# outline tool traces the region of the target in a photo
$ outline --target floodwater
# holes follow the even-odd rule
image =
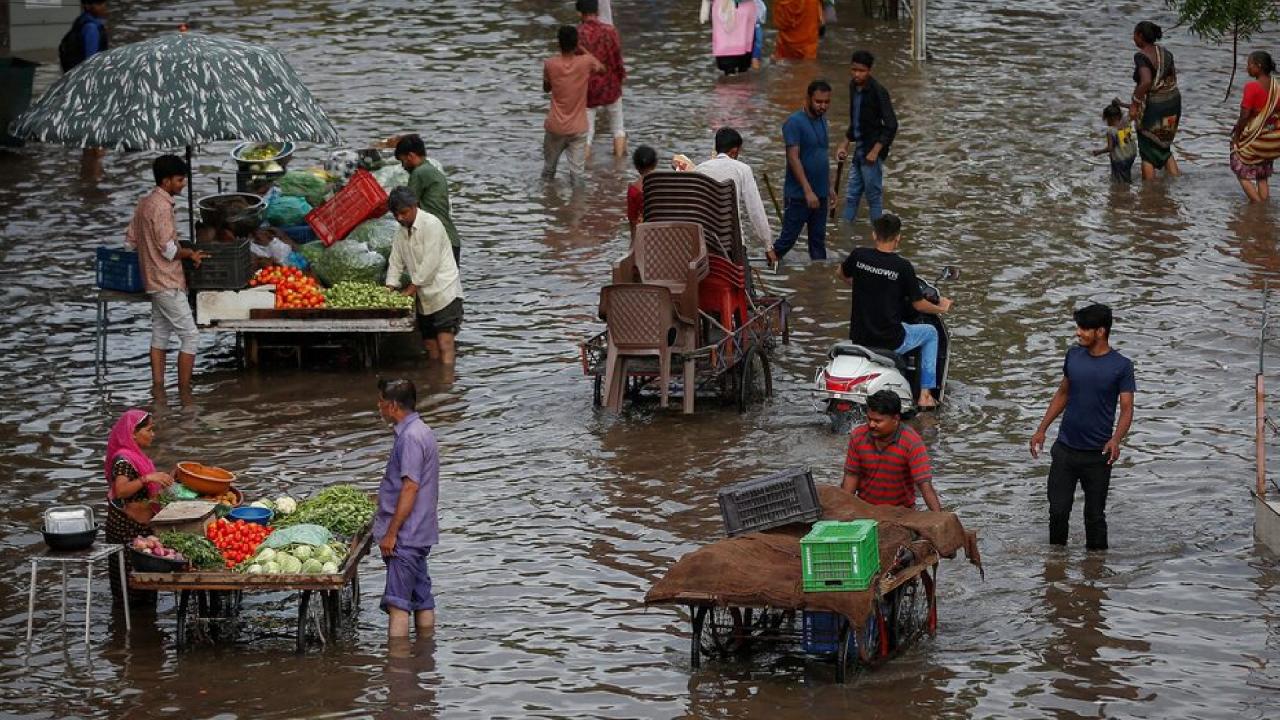
[[[79,173],[80,151],[39,145],[0,153],[3,385],[0,389],[0,548],[0,715],[7,717],[609,717],[614,718],[1275,717],[1280,699],[1280,568],[1251,538],[1252,391],[1263,284],[1280,276],[1275,209],[1248,208],[1226,165],[1226,139],[1240,91],[1222,103],[1230,51],[1171,32],[1187,110],[1177,149],[1186,177],[1114,190],[1096,157],[1103,105],[1130,92],[1131,28],[1152,3],[933,2],[932,62],[918,66],[908,59],[909,28],[860,17],[861,3],[844,2],[818,62],[773,67],[745,78],[718,82],[693,2],[614,0],[631,72],[625,102],[631,141],[698,157],[709,151],[713,128],[729,122],[744,132],[748,162],[781,182],[780,124],[815,75],[843,79],[848,51],[865,45],[880,57],[875,74],[893,91],[902,127],[888,171],[888,204],[906,218],[905,252],[924,273],[956,264],[951,406],[924,425],[943,502],[981,533],[987,578],[959,559],[941,568],[939,634],[851,685],[835,686],[831,665],[773,654],[690,669],[684,615],[639,604],[646,589],[682,554],[720,535],[716,488],[786,466],[809,465],[822,482],[837,481],[844,441],[827,433],[807,388],[828,344],[845,333],[848,297],[826,265],[793,260],[766,282],[793,297],[794,341],[777,355],[774,401],[743,415],[708,401],[694,418],[644,405],[615,417],[593,410],[575,344],[594,329],[597,292],[626,243],[621,208],[631,171],[598,141],[586,189],[539,181],[542,111],[538,65],[570,3],[356,2],[269,0],[179,4],[150,1],[112,4],[116,39],[136,40],[188,19],[204,30],[281,47],[352,143],[417,129],[449,171],[463,243],[467,317],[453,383],[413,363],[392,370],[430,387],[423,414],[442,440],[442,541],[431,559],[441,619],[435,641],[388,654],[376,594],[383,576],[375,560],[363,565],[365,595],[357,622],[340,644],[296,657],[289,640],[259,636],[286,622],[287,596],[250,601],[245,643],[174,652],[172,598],[136,615],[131,635],[100,600],[87,649],[73,620],[60,632],[53,574],[40,581],[34,644],[23,643],[28,558],[42,550],[37,522],[46,505],[102,501],[101,458],[109,425],[124,408],[140,404],[157,412],[159,462],[196,458],[241,472],[248,493],[306,493],[333,481],[375,485],[391,438],[377,418],[373,372],[329,366],[238,371],[231,337],[204,334],[193,398],[153,398],[148,388],[146,306],[115,307],[108,382],[94,382],[92,248],[116,242],[147,182],[149,154],[108,154],[97,178]],[[1087,557],[1077,509],[1069,551],[1046,547],[1045,460],[1031,461],[1025,445],[1050,396],[1071,337],[1070,309],[1092,299],[1116,307],[1115,344],[1138,364],[1138,416],[1112,484],[1110,552]],[[200,149],[198,193],[213,191],[212,174],[230,177],[226,143]],[[846,252],[867,226],[838,229],[833,245]],[[833,125],[844,128],[848,91],[837,82]],[[326,150],[306,147],[297,163],[322,161]]]

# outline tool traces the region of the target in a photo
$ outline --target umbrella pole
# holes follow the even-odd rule
[[[192,244],[195,244],[194,223],[193,181],[192,160],[192,149],[191,145],[186,145],[186,161],[188,169],[187,178],[189,229],[189,239]]]

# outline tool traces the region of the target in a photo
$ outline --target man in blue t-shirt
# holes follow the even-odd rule
[[[1038,457],[1050,424],[1065,410],[1058,437],[1051,449],[1052,461],[1048,479],[1049,521],[1050,544],[1067,544],[1069,519],[1077,480],[1083,489],[1085,500],[1084,513],[1087,550],[1103,550],[1108,547],[1105,508],[1112,465],[1119,456],[1121,443],[1129,431],[1133,415],[1133,399],[1136,388],[1132,362],[1109,345],[1113,313],[1107,305],[1093,304],[1076,311],[1074,315],[1078,344],[1068,351],[1064,364],[1064,376],[1029,446],[1033,458]],[[1120,408],[1120,418],[1116,424],[1117,403]]]
[[[814,80],[808,86],[805,107],[791,115],[783,125],[783,136],[786,147],[787,166],[784,187],[784,209],[781,233],[767,254],[770,264],[777,264],[795,244],[802,228],[807,227],[809,256],[813,260],[826,259],[825,236],[828,204],[835,200],[830,191],[828,124],[825,114],[830,106],[832,89],[825,80]]]

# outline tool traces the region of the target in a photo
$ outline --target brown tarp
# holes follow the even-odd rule
[[[808,524],[798,524],[721,540],[684,555],[645,595],[645,604],[707,605],[801,609],[839,612],[861,627],[871,610],[875,590],[835,592],[805,593],[802,588],[800,540],[809,530]],[[930,564],[939,556],[951,558],[962,549],[970,561],[981,569],[976,532],[966,531],[955,513],[920,511],[900,507],[871,505],[834,486],[818,485],[819,499],[825,520],[877,519],[882,574],[890,568],[899,549],[907,545],[915,554],[919,563]]]

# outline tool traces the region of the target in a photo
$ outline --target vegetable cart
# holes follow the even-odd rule
[[[691,356],[696,362],[696,391],[715,391],[722,399],[734,401],[741,412],[772,395],[771,354],[780,340],[782,344],[789,344],[789,303],[784,297],[764,296],[755,300],[755,312],[731,332],[703,312],[700,319],[708,329],[704,336],[709,338],[708,343],[689,353],[672,352],[672,367],[679,367]],[[584,374],[593,378],[593,402],[596,407],[603,405],[603,388],[608,348],[608,331],[602,331],[580,344],[580,357]],[[657,384],[660,375],[656,359],[634,359],[627,364],[627,394],[634,399],[646,388]]]
[[[305,652],[309,627],[314,626],[322,643],[336,637],[344,617],[355,613],[359,606],[359,564],[372,546],[371,526],[367,526],[348,544],[348,553],[338,573],[281,575],[245,574],[227,571],[204,571],[161,573],[132,572],[129,577],[129,589],[178,593],[176,616],[176,645],[180,651],[186,646],[188,632],[192,627],[219,626],[238,617],[243,594],[247,592],[298,592],[296,649],[299,654]]]
[[[236,332],[237,347],[246,365],[257,366],[260,348],[290,348],[301,363],[301,347],[328,346],[343,346],[354,350],[365,367],[371,367],[380,360],[383,339],[388,336],[403,336],[417,331],[412,310],[371,309],[366,311],[318,309],[252,310],[249,318],[214,320],[209,324],[211,330]]]

